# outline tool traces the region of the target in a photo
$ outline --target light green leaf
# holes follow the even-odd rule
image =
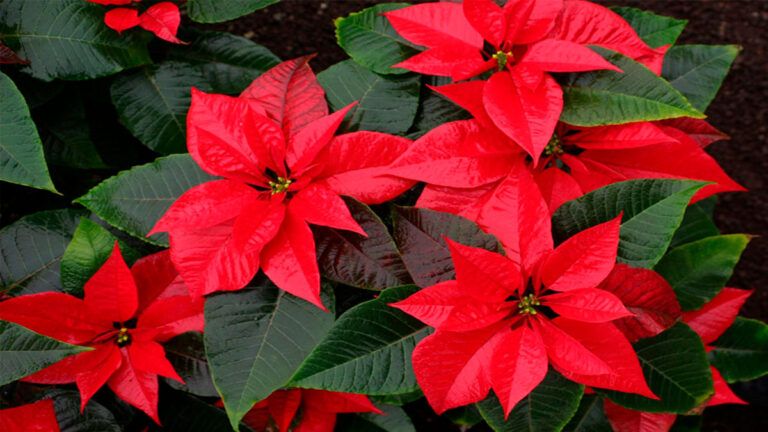
[[[280,0],[187,0],[187,10],[190,18],[194,21],[201,23],[215,23],[227,21],[235,19],[276,3]]]
[[[740,47],[733,45],[678,45],[670,49],[665,55],[662,76],[668,80],[672,86],[685,96],[695,108],[701,111],[705,111],[716,95],[740,50]]]
[[[174,201],[186,191],[192,187],[213,179],[213,177],[202,171],[188,154],[160,158],[149,164],[134,167],[104,181],[76,200],[109,224],[138,238],[158,245],[167,246],[167,235],[163,233],[147,238],[146,235]]]
[[[60,262],[81,217],[86,216],[86,212],[75,210],[56,210],[36,213],[24,217],[0,230],[0,293],[19,294],[29,294],[50,291],[61,291],[60,272]]]
[[[417,291],[417,287],[409,285],[387,289],[376,299],[359,304],[342,315],[322,342],[310,354],[292,379],[293,386],[341,392],[380,395],[409,393],[418,389],[411,362],[411,353],[418,342],[430,333],[430,329],[421,322],[388,305],[404,299]]]
[[[24,98],[9,77],[0,72],[0,180],[46,190],[57,193],[48,172],[44,157],[42,143]]]
[[[656,266],[655,270],[665,278],[674,289],[683,310],[693,310],[698,309],[718,294],[730,278],[740,257],[750,240],[748,236],[740,234],[714,236],[688,243],[670,250]]]
[[[650,46],[656,48],[666,45],[673,45],[676,41],[687,25],[688,21],[654,14],[654,13],[631,7],[613,7],[612,10],[622,16],[634,29],[640,38]]]
[[[125,69],[149,63],[151,59],[146,49],[146,35],[139,33],[121,35],[104,24],[104,15],[106,10],[103,6],[81,0],[32,1],[26,0],[4,0],[0,12],[0,39],[31,63],[22,70],[36,78],[48,81],[55,79],[74,80],[92,79],[117,73]]]
[[[410,43],[398,35],[383,13],[409,6],[407,3],[384,3],[353,13],[346,17],[335,20],[337,42],[355,62],[379,74],[399,74],[408,73],[406,69],[392,68],[391,66],[419,53]]]
[[[7,384],[27,376],[53,364],[71,355],[86,351],[91,348],[75,346],[43,336],[15,324],[0,321],[0,386]]]
[[[116,238],[107,230],[91,220],[82,218],[73,236],[62,257],[61,266],[61,280],[64,291],[71,293],[81,293],[85,284],[109,257],[113,249]]]
[[[562,87],[564,94],[564,107],[561,117],[561,121],[578,126],[598,126],[643,121],[651,121],[682,117],[704,118],[706,116],[694,108],[689,101],[669,83],[639,63],[622,55],[600,48],[592,48],[618,67],[624,72],[600,71],[568,75]]]
[[[305,358],[327,333],[333,324],[334,318],[332,313],[325,312],[306,301],[293,296],[269,283],[263,282],[238,292],[220,294],[209,297],[206,301],[204,343],[213,381],[221,396],[231,423],[235,427],[256,402],[267,397],[275,390],[285,385]],[[331,291],[323,291],[323,304],[332,305],[334,301]]]
[[[651,268],[662,258],[683,218],[687,206],[692,196],[706,184],[702,182],[685,180],[656,179],[652,180],[633,180],[616,183],[594,191],[582,197],[564,204],[553,214],[553,229],[556,239],[561,241],[589,227],[609,221],[623,212],[618,255],[618,261],[637,267]]]
[[[716,341],[712,343],[713,349],[710,353],[713,364],[728,382],[745,381],[756,379],[768,374],[768,325],[760,321],[737,317],[732,326],[723,333]]]
[[[336,111],[355,101],[359,102],[346,116],[342,129],[348,131],[367,130],[395,134],[403,134],[411,127],[417,111],[419,100],[420,84],[419,75],[385,76],[374,73],[351,60],[345,60],[318,74],[318,80],[325,91],[331,110]]]

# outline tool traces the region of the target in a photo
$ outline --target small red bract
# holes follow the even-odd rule
[[[53,401],[49,399],[45,399],[34,403],[7,409],[0,410],[0,431],[7,432],[60,432],[59,425],[55,414]]]
[[[172,43],[186,44],[176,37],[181,20],[181,15],[178,6],[171,2],[161,2],[151,6],[141,13],[136,9],[130,8],[115,8],[108,11],[105,15],[104,21],[107,26],[120,33],[124,31],[138,26],[153,33],[159,38]],[[127,5],[141,0],[87,0],[93,3],[105,5]]]
[[[158,375],[182,381],[166,357],[161,343],[184,332],[203,330],[203,298],[189,296],[187,289],[170,263],[167,252],[161,252],[141,259],[129,270],[116,243],[111,256],[86,284],[84,299],[57,292],[48,292],[21,296],[0,302],[0,320],[14,322],[40,334],[68,343],[90,347],[88,351],[68,357],[22,380],[42,384],[55,384],[76,383],[81,395],[81,410],[104,384],[108,384],[118,397],[146,413],[157,423]]]
[[[196,294],[204,295],[216,291],[241,289],[252,279],[260,268],[280,288],[324,308],[320,298],[320,279],[311,224],[366,234],[352,217],[340,195],[349,196],[368,204],[387,201],[407,190],[414,182],[388,175],[388,165],[409,147],[410,140],[377,132],[356,132],[334,137],[335,131],[354,104],[329,115],[323,92],[307,63],[308,57],[282,63],[261,76],[239,98],[193,91],[191,107],[187,118],[188,146],[191,155],[206,172],[225,178],[194,187],[181,196],[157,223],[151,233],[165,231],[170,233],[172,259],[185,281]]]
[[[553,250],[548,223],[549,216],[542,203],[539,212],[546,230],[524,223],[522,229],[541,234],[520,244],[523,258],[519,261],[485,250],[461,245],[447,239],[456,271],[456,279],[425,288],[406,299],[392,305],[436,328],[436,332],[419,343],[413,353],[414,370],[418,381],[432,407],[439,413],[451,408],[479,401],[493,388],[507,415],[515,405],[542,381],[550,363],[567,378],[586,385],[656,397],[647,386],[635,353],[628,340],[611,321],[632,315],[615,295],[598,287],[614,268],[619,238],[620,217],[580,232]]]
[[[484,106],[494,124],[529,153],[535,165],[551,136],[563,107],[562,89],[548,72],[578,72],[598,70],[621,71],[587,46],[596,45],[620,52],[645,63],[658,72],[666,49],[653,50],[644,43],[628,23],[607,8],[580,0],[509,0],[502,8],[492,0],[464,0],[462,4],[445,2],[421,4],[389,12],[385,14],[399,34],[416,45],[427,46],[427,50],[394,66],[429,75],[451,76],[456,81],[467,79],[491,70],[495,70],[480,94]]]
[[[268,426],[272,423],[277,427],[277,431],[286,432],[290,430],[294,432],[333,432],[337,414],[344,413],[371,413],[384,414],[364,395],[316,390],[293,389],[276,391],[266,399],[256,404],[243,419],[244,423],[257,431],[269,430]]]

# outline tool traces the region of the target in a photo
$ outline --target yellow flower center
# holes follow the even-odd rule
[[[268,183],[271,189],[271,194],[273,195],[286,192],[290,186],[292,182],[292,180],[282,177],[277,176],[277,181],[269,181]]]
[[[529,294],[522,297],[519,302],[517,306],[520,314],[525,315],[536,315],[537,313],[535,306],[539,306],[540,302],[534,294]]]
[[[497,61],[498,69],[500,72],[504,69],[507,64],[514,60],[514,54],[510,51],[506,52],[500,51],[495,52],[491,57]]]

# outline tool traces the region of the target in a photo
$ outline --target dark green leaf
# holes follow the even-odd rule
[[[146,38],[140,33],[120,34],[106,26],[103,21],[106,10],[103,6],[80,0],[31,1],[25,0],[4,0],[0,12],[0,39],[31,63],[23,70],[36,78],[48,81],[55,79],[76,80],[90,79],[114,74],[123,70],[151,62],[146,46]]]
[[[0,293],[19,294],[29,294],[48,291],[60,291],[62,287],[60,280],[60,262],[81,217],[86,216],[86,212],[73,210],[57,210],[36,213],[24,217],[12,224],[0,230]]]
[[[740,51],[740,47],[733,45],[680,45],[671,48],[665,55],[662,76],[668,80],[671,85],[686,97],[695,108],[701,111],[705,111],[718,92],[733,62]]]
[[[15,324],[0,321],[0,386],[7,384],[29,375],[72,355],[89,350],[89,348],[75,346],[43,336]]]
[[[602,398],[592,395],[585,395],[582,399],[577,411],[565,427],[564,430],[570,432],[612,432],[612,428],[604,414]]]
[[[383,13],[409,6],[407,3],[384,3],[353,13],[346,17],[335,20],[337,42],[355,62],[379,74],[397,74],[408,73],[407,69],[391,68],[392,65],[401,62],[418,53],[406,40],[399,36]]]
[[[54,400],[54,407],[61,432],[121,432],[122,429],[111,412],[105,407],[94,400],[89,401],[82,414],[80,410],[80,394],[75,390],[51,389],[44,392],[44,398]]]
[[[107,230],[91,220],[82,218],[73,236],[62,257],[60,268],[62,287],[67,293],[80,293],[85,284],[109,257],[113,249],[116,238]]]
[[[516,405],[505,420],[503,409],[495,395],[491,395],[483,401],[477,404],[480,413],[492,429],[497,432],[537,432],[560,431],[576,411],[583,393],[583,386],[569,381],[553,370],[550,370],[544,380],[527,396]]]
[[[134,167],[102,182],[76,201],[89,209],[109,224],[136,237],[158,245],[167,246],[167,235],[162,233],[146,239],[146,235],[175,200],[187,190],[194,186],[214,179],[199,168],[188,154],[160,158],[149,164]]]
[[[194,87],[204,91],[210,91],[201,67],[186,63],[170,61],[140,69],[130,74],[120,76],[113,83],[111,89],[112,101],[116,108],[122,124],[147,147],[163,154],[186,152],[186,116],[191,100],[191,88]]]
[[[760,321],[738,317],[732,326],[712,344],[714,348],[710,353],[712,357],[712,363],[728,382],[752,380],[768,374],[768,325]]]
[[[417,287],[410,285],[385,290],[378,298],[355,306],[340,317],[326,337],[306,359],[291,381],[296,386],[341,392],[380,395],[409,393],[418,389],[411,363],[411,353],[418,342],[429,334],[430,330],[423,323],[388,305],[403,299],[418,291]]]
[[[313,227],[316,242],[318,263],[324,276],[332,280],[352,286],[366,289],[379,290],[390,287],[411,283],[410,276],[389,232],[379,217],[367,206],[351,198],[344,198],[353,217],[368,235],[367,237],[344,230],[338,230],[317,226]]]
[[[653,400],[639,395],[609,391],[602,391],[614,402],[628,408],[643,411],[685,413],[707,400],[713,394],[713,382],[704,347],[698,335],[685,324],[678,323],[657,336],[640,340],[634,346],[641,364],[648,386],[661,400]]]
[[[342,432],[417,432],[407,414],[401,408],[389,406],[380,407],[384,413],[383,415],[372,413],[368,413],[352,415],[342,415],[337,418],[337,425],[334,431]]]
[[[600,71],[570,75],[563,84],[564,100],[564,107],[561,117],[561,121],[578,126],[594,126],[658,120],[682,117],[705,118],[704,114],[695,109],[686,98],[669,83],[642,65],[620,54],[598,48],[592,48],[621,69],[623,73],[612,71]]]
[[[651,268],[662,258],[683,218],[688,203],[693,195],[706,184],[702,182],[684,180],[657,179],[653,180],[630,180],[609,185],[563,205],[553,214],[553,229],[556,239],[561,241],[589,227],[609,221],[623,212],[618,257],[618,261],[637,267]]]
[[[687,208],[682,222],[675,234],[669,247],[675,247],[687,243],[709,237],[719,235],[720,233],[713,219],[713,212],[716,201],[716,197],[711,197],[707,199],[691,205]]]
[[[231,424],[235,426],[257,401],[264,399],[275,390],[285,385],[305,358],[327,333],[333,324],[334,318],[332,313],[324,312],[308,302],[293,296],[265,282],[238,292],[218,294],[207,298],[205,309],[205,347],[213,380],[222,397]],[[330,291],[323,291],[323,304],[333,305],[333,299]]]
[[[174,46],[169,53],[170,59],[197,64],[201,67],[207,83],[216,93],[237,94],[241,92],[257,77],[280,62],[279,58],[266,48],[245,38],[228,33],[214,32],[196,32],[191,44],[186,46]]]
[[[693,310],[698,309],[720,292],[732,275],[733,270],[749,241],[749,237],[741,234],[715,236],[682,245],[670,250],[656,266],[655,270],[665,278],[674,289],[683,310]]]
[[[678,415],[675,422],[669,432],[701,432],[702,422],[702,415]]]
[[[427,86],[438,86],[448,84],[452,81],[444,77],[425,76],[423,85],[421,89],[421,101],[412,127],[408,135],[409,138],[416,139],[420,137],[441,124],[452,121],[468,119],[472,116],[462,108],[445,98],[436,93]]]
[[[454,279],[455,275],[453,263],[448,249],[444,239],[446,237],[464,245],[482,248],[496,252],[502,252],[500,244],[494,236],[485,233],[474,223],[462,217],[446,213],[410,207],[394,207],[393,214],[394,232],[393,236],[408,270],[416,284],[422,287],[430,286],[443,281]]]
[[[163,427],[151,426],[150,432],[233,432],[232,428],[225,412],[211,404],[178,391],[161,392],[159,400],[159,415]],[[240,423],[239,432],[250,432],[253,430]],[[252,431],[256,432],[267,432],[265,431]]]
[[[171,387],[188,392],[201,397],[219,397],[212,380],[205,354],[202,334],[189,332],[176,337],[164,344],[167,357],[179,375],[184,379],[185,383],[181,384],[174,380],[166,380]]]
[[[687,25],[688,21],[659,15],[639,9],[630,7],[613,7],[612,10],[622,16],[635,30],[640,38],[653,48],[657,48],[666,45],[673,45]]]
[[[319,74],[317,78],[324,89],[331,109],[336,111],[356,101],[360,102],[347,115],[342,129],[348,131],[367,130],[395,134],[403,134],[412,126],[417,110],[419,101],[420,83],[419,76],[414,74],[398,76],[388,76],[376,74],[351,60],[347,60],[332,66]]]
[[[394,395],[372,396],[371,398],[374,402],[384,404],[390,405],[401,406],[415,401],[424,397],[423,393],[420,389],[413,392]]]
[[[276,3],[280,0],[228,0],[224,1],[220,0],[188,0],[187,5],[187,10],[190,18],[194,21],[202,23],[214,23],[227,21],[235,19]]]
[[[0,72],[0,180],[41,189],[57,192],[50,178],[44,157],[42,143],[24,98],[9,77]]]

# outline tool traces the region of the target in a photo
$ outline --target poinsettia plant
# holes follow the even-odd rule
[[[677,44],[686,22],[633,8],[609,8],[584,0],[475,0],[378,4],[335,20],[337,42],[349,58],[316,73],[314,56],[276,55],[253,41],[202,25],[242,17],[275,1],[4,0],[0,5],[0,179],[21,196],[36,188],[48,194],[38,203],[0,202],[0,429],[7,431],[122,430],[320,432],[345,431],[639,431],[699,430],[704,409],[753,401],[741,383],[768,375],[768,325],[738,315],[753,290],[728,283],[751,235],[721,233],[712,220],[718,195],[747,190],[719,165],[707,146],[729,138],[706,113],[738,52],[738,47]]]

